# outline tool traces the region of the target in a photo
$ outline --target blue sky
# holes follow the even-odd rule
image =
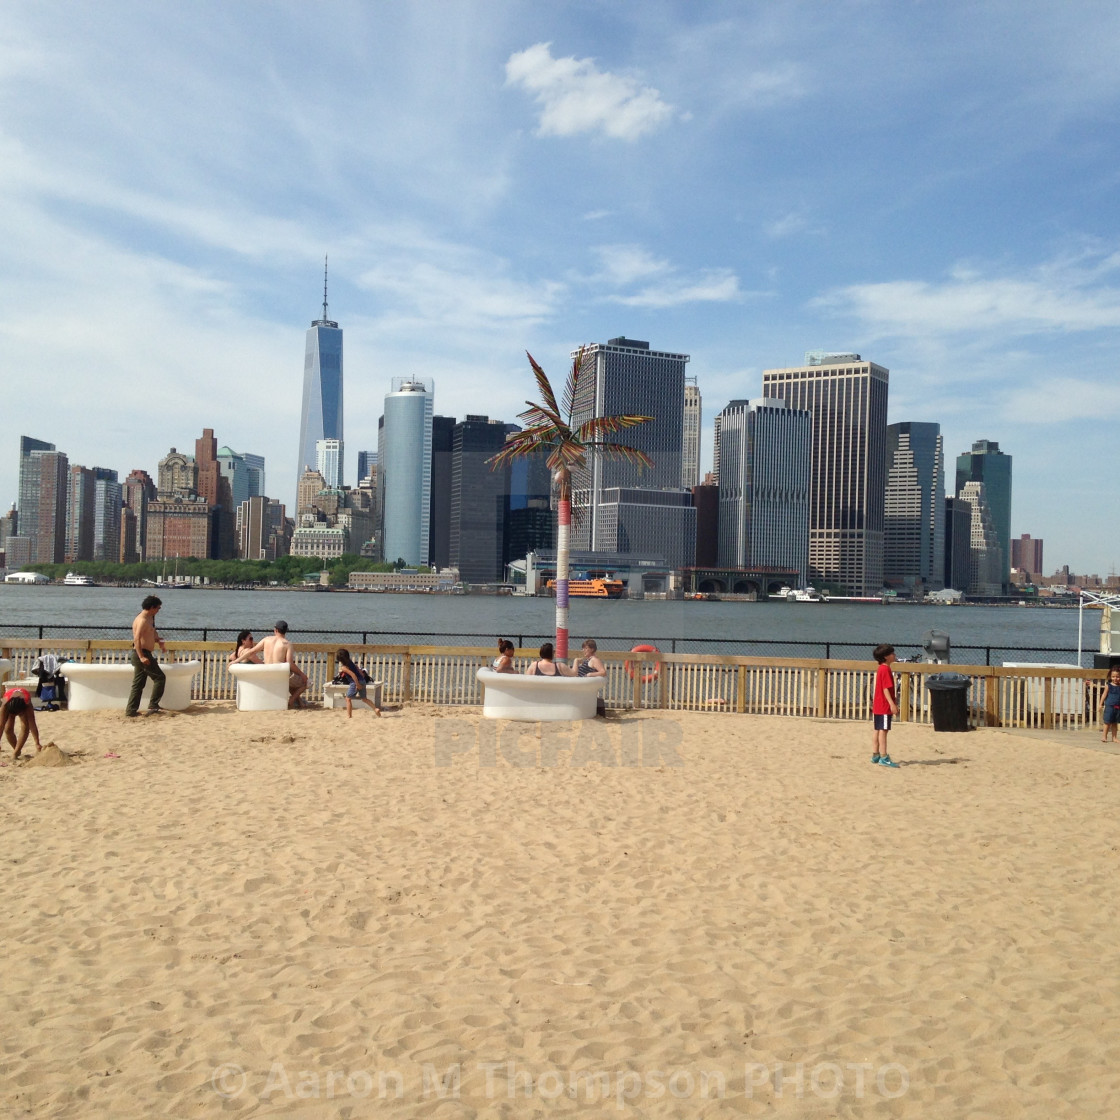
[[[1106,574],[1120,562],[1115,493],[1120,422],[1120,5],[1090,2],[620,2],[75,4],[8,0],[0,19],[0,365],[4,383],[0,502],[16,498],[18,435],[49,439],[81,464],[154,471],[171,446],[189,450],[205,425],[226,445],[267,456],[270,495],[293,501],[305,329],[320,314],[323,254],[331,254],[330,314],[345,330],[347,479],[359,449],[376,446],[376,422],[392,376],[432,376],[438,413],[514,419],[531,389],[525,349],[560,380],[576,344],[625,335],[689,355],[705,401],[704,470],[711,465],[710,419],[730,398],[760,396],[762,369],[800,364],[807,349],[852,350],[891,369],[890,419],[941,422],[948,464],[982,437],[1014,456],[1013,532],[1045,538],[1045,565]]]

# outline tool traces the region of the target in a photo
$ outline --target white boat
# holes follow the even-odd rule
[[[823,602],[822,595],[809,585],[808,587],[794,591],[792,595],[788,597],[791,601],[800,602]]]
[[[94,581],[91,577],[72,572],[68,572],[62,581],[65,586],[94,587],[98,585]]]

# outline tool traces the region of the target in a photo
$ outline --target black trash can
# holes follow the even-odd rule
[[[952,672],[930,675],[925,681],[930,693],[930,709],[935,732],[964,732],[969,730],[969,717],[968,692],[971,682],[967,675]]]

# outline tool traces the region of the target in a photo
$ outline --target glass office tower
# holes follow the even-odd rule
[[[306,468],[317,466],[317,442],[327,439],[343,440],[343,333],[338,324],[328,318],[326,283],[324,279],[323,317],[313,322],[306,336],[299,456],[297,467],[297,481]]]
[[[429,549],[434,385],[431,379],[393,378],[391,392],[385,396],[383,424],[379,437],[378,467],[383,476],[383,555],[388,562],[401,558],[410,565],[427,564]]]

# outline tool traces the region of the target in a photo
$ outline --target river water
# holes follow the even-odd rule
[[[920,651],[922,636],[933,628],[949,633],[955,662],[976,664],[1012,661],[1075,663],[1078,644],[1078,610],[1052,607],[938,606],[824,603],[591,600],[572,600],[570,627],[573,643],[594,636],[604,649],[626,649],[637,643],[653,644],[664,651],[869,659],[872,646],[890,641],[904,658]],[[163,590],[159,628],[171,639],[227,640],[240,628],[250,628],[259,639],[279,617],[288,621],[293,640],[388,644],[491,645],[501,635],[530,648],[553,636],[554,602],[547,598],[388,594],[265,589],[229,590]],[[39,586],[0,584],[0,637],[128,637],[129,625],[147,591],[141,588]],[[1092,666],[1092,652],[1098,648],[1099,611],[1085,611],[1082,664]]]

